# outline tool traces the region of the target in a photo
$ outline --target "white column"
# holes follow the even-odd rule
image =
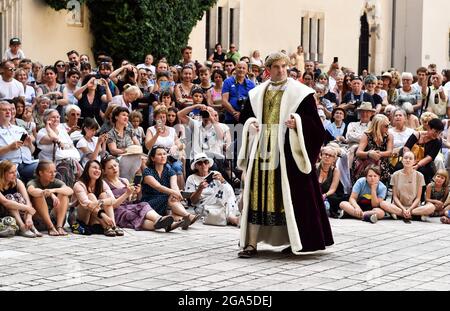
[[[310,16],[307,14],[305,14],[303,20],[304,20],[303,29],[303,35],[302,33],[303,41],[303,47],[305,55],[305,60],[306,60],[310,59],[309,42],[310,42],[309,33],[309,22]]]
[[[316,16],[313,16],[311,21],[311,39],[310,37],[311,43],[311,54],[310,58],[313,58],[310,60],[317,60],[318,58],[317,54],[318,54],[317,40],[318,38],[318,20]]]

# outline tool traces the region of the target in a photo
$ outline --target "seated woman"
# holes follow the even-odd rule
[[[124,228],[128,228],[136,230],[150,230],[165,229],[166,232],[169,232],[185,224],[183,220],[175,222],[173,216],[161,216],[146,202],[135,203],[138,195],[141,195],[141,185],[131,185],[127,179],[119,178],[119,163],[115,157],[108,157],[102,161],[102,166],[106,182],[109,186],[116,199],[114,206],[114,215],[118,226]],[[130,198],[135,200],[130,200]]]
[[[360,178],[364,169],[370,164],[374,164],[380,167],[381,171],[381,181],[387,185],[390,180],[389,161],[393,148],[393,136],[388,133],[390,121],[385,115],[379,114],[373,117],[368,129],[361,138],[356,154],[356,158],[352,165],[351,172],[352,181],[354,182]]]
[[[329,213],[331,218],[337,218],[339,214],[339,203],[344,200],[348,199],[348,195],[345,199],[344,189],[342,184],[340,181],[340,170],[336,167],[336,163],[338,156],[338,152],[336,148],[329,146],[327,146],[322,149],[321,154],[321,158],[320,162],[316,165],[316,169],[319,182],[322,192],[324,201],[329,203]]]
[[[79,120],[81,116],[81,108],[76,105],[74,105],[70,104],[72,105],[67,105],[65,108],[65,120],[66,122],[62,124],[70,137],[72,141],[76,142],[81,139],[82,135],[80,126],[79,125]]]
[[[0,217],[13,216],[19,228],[19,235],[29,238],[41,237],[42,235],[34,226],[32,217],[36,212],[31,203],[27,192],[25,186],[21,180],[17,178],[17,170],[16,165],[8,160],[4,160],[0,162]]]
[[[411,152],[406,152],[403,156],[403,169],[396,172],[392,175],[391,183],[393,194],[393,203],[383,202],[381,204],[381,208],[390,213],[395,220],[397,216],[403,218],[405,222],[409,223],[413,216],[421,216],[421,220],[425,220],[427,216],[433,213],[434,207],[429,205],[421,206],[422,187],[424,187],[425,183],[423,175],[419,172],[413,169],[415,161],[415,155]]]
[[[239,210],[236,202],[236,198],[232,186],[226,182],[223,176],[218,172],[212,171],[213,175],[212,181],[209,183],[204,179],[209,175],[209,170],[215,162],[204,153],[198,153],[190,166],[194,173],[187,178],[186,185],[186,192],[192,192],[190,199],[197,212],[198,213],[207,217],[208,213],[220,209],[224,209],[227,223],[234,225],[239,225]]]
[[[114,126],[108,133],[108,137],[107,144],[110,154],[119,158],[121,177],[131,180],[133,179],[136,173],[141,168],[141,155],[139,154],[127,155],[124,159],[123,155],[127,153],[127,147],[134,145],[140,145],[131,127],[129,127],[129,110],[124,107],[117,107],[112,113],[112,119]]]
[[[143,176],[142,202],[148,202],[159,215],[166,215],[168,207],[171,211],[171,215],[177,220],[183,219],[184,223],[182,229],[186,230],[192,224],[197,221],[200,215],[194,215],[187,212],[181,203],[183,198],[178,187],[176,175],[172,168],[167,163],[167,152],[163,147],[155,146],[151,149],[147,163],[147,167],[144,171]]]
[[[425,179],[425,183],[428,184],[431,180],[435,173],[433,162],[438,154],[442,146],[440,135],[444,128],[442,121],[436,118],[429,121],[427,125],[428,129],[427,131],[416,131],[409,137],[403,149],[404,154],[408,151],[416,151],[415,156],[415,162],[414,168],[423,174]],[[417,145],[414,150],[412,148]],[[416,155],[420,153],[420,157]]]
[[[335,141],[342,143],[346,143],[346,138],[345,138],[347,130],[347,126],[344,122],[345,116],[346,118],[346,113],[344,109],[337,107],[332,111],[331,116],[331,123],[326,126],[326,142]]]
[[[111,237],[124,235],[123,230],[117,227],[115,221],[113,207],[116,202],[114,195],[106,182],[102,178],[101,164],[95,160],[89,160],[86,164],[85,168],[79,180],[74,186],[74,194],[72,198],[73,204],[76,208],[77,218],[76,223],[72,225],[72,232],[86,235],[103,232],[107,236]]]
[[[426,187],[426,192],[425,197],[426,205],[432,206],[434,211],[431,216],[436,217],[445,215],[446,210],[450,209],[450,206],[448,200],[449,188],[448,190],[449,180],[449,175],[447,170],[438,170],[434,176],[433,181],[429,183]]]
[[[80,176],[81,168],[79,163],[80,159],[80,155],[78,150],[75,147],[72,140],[62,124],[60,124],[60,115],[56,109],[47,109],[44,113],[44,122],[47,125],[38,132],[36,140],[37,146],[40,150],[39,157],[40,160],[47,160],[55,162],[57,167],[57,178],[64,182],[67,186],[72,187],[75,182],[76,177]]]
[[[66,231],[63,229],[66,221],[66,214],[69,203],[69,197],[73,194],[73,190],[61,181],[55,178],[56,172],[56,167],[54,163],[50,161],[45,160],[40,161],[36,169],[36,178],[30,181],[27,186],[27,189],[34,207],[36,208],[37,214],[35,214],[35,218],[39,218],[36,220],[42,220],[50,236],[63,236],[67,235]]]
[[[381,173],[380,167],[373,165],[369,165],[364,172],[364,176],[357,180],[357,181],[353,187],[349,201],[342,201],[339,206],[342,210],[339,214],[339,218],[342,218],[344,212],[353,217],[369,222],[374,223],[383,218],[385,214],[384,210],[379,207],[386,197],[387,193],[387,187],[380,181]]]
[[[98,138],[95,134],[99,128],[99,126],[95,119],[90,118],[86,118],[82,127],[82,134],[84,135],[78,142],[76,146],[80,153],[81,157],[81,165],[84,167],[86,163],[90,160],[94,160],[101,161],[101,155],[104,155],[106,152],[106,142],[108,137],[108,133],[103,133]]]

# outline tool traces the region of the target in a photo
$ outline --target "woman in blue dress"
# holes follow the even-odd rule
[[[163,147],[155,146],[151,149],[147,163],[147,167],[144,171],[143,176],[142,201],[148,202],[157,213],[161,215],[166,215],[168,207],[171,211],[171,215],[177,220],[184,219],[184,224],[181,228],[185,230],[196,221],[197,221],[200,215],[194,215],[187,212],[181,202],[183,198],[177,184],[177,177],[175,172],[167,163],[167,152]]]

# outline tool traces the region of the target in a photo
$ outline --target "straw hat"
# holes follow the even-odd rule
[[[147,155],[143,153],[143,149],[142,146],[138,145],[131,145],[126,148],[126,153],[121,155],[123,156],[136,155],[147,156]]]

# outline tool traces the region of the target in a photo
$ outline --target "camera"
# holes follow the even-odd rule
[[[201,117],[205,119],[211,118],[210,117],[210,115],[208,111],[204,110],[200,112]]]
[[[248,98],[246,97],[242,97],[238,99],[237,103],[241,110],[241,112],[244,108],[245,104],[246,103]]]
[[[69,67],[71,68],[76,67],[76,63],[74,62],[69,62]]]

